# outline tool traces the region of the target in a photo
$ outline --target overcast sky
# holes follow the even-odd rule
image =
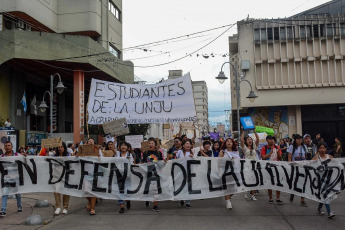
[[[229,60],[227,54],[229,49],[228,42],[228,37],[236,33],[236,25],[232,27],[228,26],[248,17],[253,18],[281,18],[288,17],[326,2],[325,0],[264,0],[260,1],[254,0],[244,0],[240,1],[222,0],[205,1],[195,0],[123,0],[123,55],[125,60],[132,60],[135,66],[134,70],[137,77],[149,83],[154,83],[168,76],[168,70],[181,69],[185,73],[190,72],[193,80],[205,80],[208,87],[210,124],[213,125],[219,122],[225,123],[225,109],[230,109],[230,84],[229,79],[221,86],[215,78],[219,72],[222,64]],[[223,70],[229,78],[229,65],[225,65]],[[169,40],[159,43],[153,43],[161,40]],[[189,35],[176,39],[168,39]],[[127,49],[134,46],[139,46],[131,49]],[[198,33],[206,30],[210,31]],[[142,46],[149,43],[153,44]]]

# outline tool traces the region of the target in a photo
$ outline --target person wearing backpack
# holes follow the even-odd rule
[[[274,136],[268,135],[266,138],[267,145],[264,146],[261,150],[261,154],[262,160],[277,161],[281,161],[282,159],[282,154],[280,149],[278,145],[276,145],[276,141]],[[279,205],[283,205],[283,203],[280,199],[280,191],[276,191],[276,204]],[[268,189],[269,199],[269,204],[273,204],[273,199],[272,190],[270,189]]]
[[[302,161],[306,160],[307,152],[304,144],[302,144],[302,136],[301,136],[298,134],[297,133],[294,137],[294,139],[293,144],[289,147],[288,152],[288,160],[289,162],[293,161]],[[301,206],[308,207],[303,197],[301,197]],[[292,193],[290,196],[290,202],[293,202],[294,196]]]

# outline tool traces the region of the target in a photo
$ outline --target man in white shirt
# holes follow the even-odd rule
[[[7,128],[11,127],[11,123],[9,118],[5,121],[4,126]]]

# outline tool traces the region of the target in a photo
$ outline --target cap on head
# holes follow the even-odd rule
[[[308,134],[305,134],[303,137],[304,140],[306,137],[312,137]]]

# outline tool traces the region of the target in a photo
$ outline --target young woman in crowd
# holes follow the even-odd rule
[[[21,147],[18,149],[18,153],[21,155],[27,156],[26,151],[25,153],[25,148],[24,147]]]
[[[114,145],[113,141],[109,141],[106,143],[105,150],[108,151],[112,151],[113,152],[113,156],[116,156],[117,152],[115,148],[114,149]]]
[[[291,145],[290,146],[287,152],[288,152],[288,161],[302,161],[306,160],[306,156],[307,152],[305,147],[302,143],[302,136],[298,135],[300,134],[295,134],[293,144]],[[301,201],[300,205],[306,207],[308,207],[303,197],[301,197]],[[293,202],[294,196],[292,193],[290,196],[290,202]]]
[[[189,139],[188,139],[182,142],[182,150],[179,150],[176,154],[176,159],[188,157],[194,157],[194,154],[192,152],[193,145],[191,140]],[[185,200],[187,201],[180,201],[180,205],[183,206],[185,203],[186,205],[186,209],[191,208],[191,205],[190,200]]]
[[[120,149],[121,150],[116,153],[116,157],[120,157],[127,158],[129,161],[131,165],[132,163],[133,165],[134,161],[132,154],[129,152],[131,148],[130,144],[126,142],[121,142],[119,146]],[[119,213],[124,213],[124,201],[122,200],[118,200],[118,204],[120,205],[120,209]],[[131,205],[130,201],[126,201],[127,204],[126,205],[127,209],[130,209]]]
[[[218,157],[221,150],[221,148],[222,142],[220,141],[215,141],[212,147],[213,157]]]
[[[66,142],[62,142],[62,145],[58,147],[54,156],[57,157],[61,157],[70,156],[67,151],[67,147],[65,143]],[[56,210],[55,211],[55,215],[59,215],[61,212],[61,194],[55,192],[54,194],[55,202],[55,206]],[[68,212],[68,206],[70,198],[70,196],[68,195],[62,194],[62,201],[63,205],[62,214],[67,214]]]
[[[235,159],[236,158],[240,159],[239,153],[235,142],[232,138],[227,138],[225,142],[223,144],[221,148],[221,150],[219,154],[219,157],[226,157],[231,159]],[[228,209],[232,209],[231,199],[231,195],[230,194],[225,196],[226,204],[226,208]]]
[[[252,138],[250,136],[244,137],[244,131],[242,127],[241,129],[241,145],[243,153],[245,159],[250,160],[258,160],[257,158],[256,147],[258,146],[259,142],[259,137],[257,133],[254,128],[255,138],[256,136],[255,144]],[[251,199],[252,201],[256,201],[255,190],[252,190],[251,193]]]
[[[322,142],[319,142],[318,146],[317,144],[318,155],[317,155],[311,160],[318,160],[322,161],[333,158],[331,155],[327,154],[327,152],[326,143]],[[329,204],[325,204],[326,209],[328,213],[328,217],[331,218],[332,218],[336,215],[331,211],[330,205]],[[324,215],[324,212],[322,211],[323,203],[319,203],[318,209],[318,213],[321,215]]]
[[[163,156],[161,152],[157,150],[157,144],[155,139],[151,138],[149,140],[149,149],[143,153],[143,159],[142,161],[143,163],[156,162],[159,160],[163,160]],[[159,212],[158,203],[157,201],[154,201],[153,211],[158,212]],[[149,201],[146,201],[145,204],[146,207],[150,206],[149,205]]]
[[[88,211],[92,216],[95,215],[96,215],[95,208],[97,201],[97,197],[86,197],[86,198],[88,201],[88,203],[86,207],[86,211]],[[95,143],[93,138],[91,136],[85,144],[94,145]],[[102,154],[101,148],[99,151],[99,155],[100,157],[104,156]],[[76,155],[78,158],[79,153]],[[93,175],[89,174],[90,177]],[[87,164],[86,167],[88,166]]]

